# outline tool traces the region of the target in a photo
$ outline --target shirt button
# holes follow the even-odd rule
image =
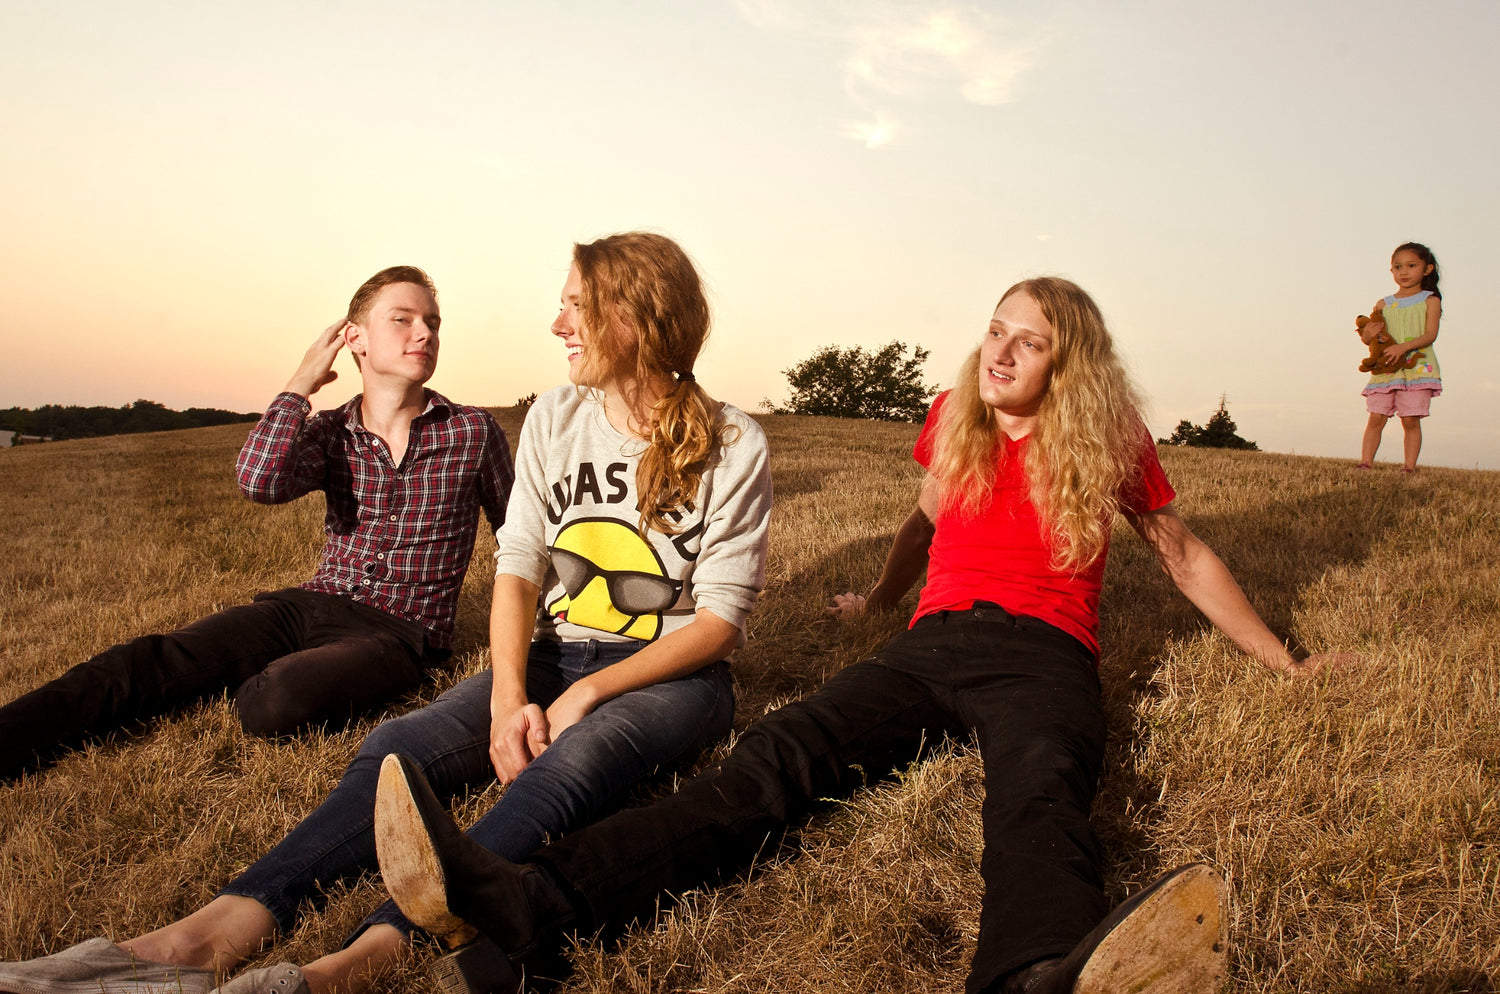
[[[390,521],[396,521],[398,516],[396,514],[392,514],[388,516]]]
[[[376,557],[378,561],[379,560],[384,560],[386,554],[382,553],[378,553]]]
[[[370,586],[371,582],[367,577],[366,579],[362,580],[362,584],[366,586]]]

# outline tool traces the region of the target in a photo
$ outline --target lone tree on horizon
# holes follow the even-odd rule
[[[764,399],[762,406],[771,413],[858,418],[919,423],[927,415],[928,401],[939,389],[922,382],[922,368],[930,351],[914,345],[911,357],[905,357],[906,344],[895,340],[874,352],[857,345],[846,349],[831,345],[821,347],[806,360],[782,371],[787,376],[792,395],[783,407]]]
[[[1157,440],[1158,444],[1234,449],[1250,451],[1259,451],[1257,444],[1241,437],[1237,432],[1237,426],[1227,411],[1227,396],[1221,394],[1220,404],[1205,426],[1197,426],[1186,420],[1181,420],[1171,436]]]

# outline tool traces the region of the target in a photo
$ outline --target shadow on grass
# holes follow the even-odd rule
[[[816,468],[808,467],[799,467],[795,472],[782,472],[774,481],[774,499],[780,506],[794,498],[817,493],[823,489],[827,480],[846,471],[839,467]]]
[[[825,613],[835,594],[847,591],[866,592],[881,569],[891,538],[876,536],[850,542],[826,552],[812,564],[770,584],[749,621],[746,646],[737,653],[734,664],[738,698],[735,727],[740,730],[764,713],[769,705],[801,697],[819,688],[831,675],[882,644],[903,625],[911,613],[908,608],[843,624]]]
[[[1175,587],[1147,547],[1122,521],[1117,529],[1101,598],[1101,673],[1110,733],[1104,777],[1093,818],[1110,863],[1127,879],[1142,880],[1165,868],[1149,856],[1153,826],[1161,821],[1159,802],[1162,784],[1140,773],[1129,757],[1135,743],[1132,716],[1154,691],[1152,681],[1164,643],[1210,631],[1213,626]],[[1362,564],[1377,552],[1382,537],[1415,527],[1417,508],[1408,503],[1382,510],[1379,529],[1372,527],[1370,511],[1346,492],[1332,491],[1291,500],[1266,502],[1255,514],[1183,514],[1188,525],[1224,562],[1271,631],[1297,651],[1304,651],[1293,630],[1297,611],[1306,594],[1332,570]]]
[[[1284,639],[1290,636],[1296,612],[1303,593],[1336,567],[1359,565],[1369,559],[1384,537],[1415,528],[1418,509],[1409,503],[1381,510],[1379,528],[1372,526],[1370,509],[1357,506],[1346,493],[1326,493],[1288,501],[1267,503],[1255,516],[1231,514],[1184,515],[1189,526],[1224,561],[1271,630]],[[1105,646],[1106,666],[1133,670],[1147,661],[1167,634],[1184,635],[1210,628],[1209,623],[1175,589],[1144,544],[1131,535],[1122,538],[1118,529],[1101,598],[1101,641]],[[1131,636],[1141,623],[1158,633],[1154,645],[1142,645],[1142,640]]]
[[[1150,852],[1153,825],[1160,821],[1160,784],[1139,774],[1129,759],[1135,733],[1132,715],[1152,690],[1152,678],[1166,641],[1207,631],[1212,626],[1175,587],[1157,563],[1151,550],[1122,524],[1116,536],[1101,598],[1101,673],[1111,740],[1094,820],[1111,867],[1111,898],[1124,897],[1122,879],[1138,881],[1162,868]],[[879,648],[907,623],[915,596],[889,615],[841,624],[823,614],[834,592],[866,589],[879,572],[889,545],[889,537],[864,538],[832,548],[792,575],[772,583],[752,620],[749,644],[735,661],[741,703],[735,726],[741,730],[772,706],[810,694],[836,671]],[[1363,563],[1375,550],[1382,534],[1414,526],[1416,510],[1409,504],[1392,508],[1378,531],[1370,526],[1369,512],[1346,493],[1332,492],[1265,504],[1257,514],[1194,514],[1187,523],[1226,563],[1268,625],[1280,638],[1289,638],[1303,593],[1334,568]]]

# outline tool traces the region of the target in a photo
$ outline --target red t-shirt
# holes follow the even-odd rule
[[[997,473],[991,505],[974,518],[957,511],[940,512],[934,522],[935,531],[929,552],[928,574],[913,621],[940,610],[964,610],[981,600],[998,604],[1011,613],[1038,618],[1077,638],[1097,655],[1098,603],[1107,550],[1080,572],[1057,570],[1051,564],[1051,538],[1043,532],[1030,497],[1024,466],[1027,438],[1017,440],[1004,438],[997,454]],[[1148,436],[1141,450],[1139,469],[1121,496],[1121,507],[1135,514],[1160,509],[1176,497]],[[939,413],[947,393],[937,396],[914,448],[914,459],[925,468],[930,467]]]

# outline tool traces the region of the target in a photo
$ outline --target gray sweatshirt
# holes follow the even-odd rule
[[[738,409],[724,404],[719,420],[732,426],[727,444],[709,463],[692,511],[682,515],[672,536],[651,530],[643,540],[638,528],[636,469],[645,441],[623,435],[611,426],[595,393],[566,384],[540,396],[528,413],[519,436],[515,480],[503,526],[497,530],[496,572],[525,579],[540,586],[536,639],[623,641],[629,639],[651,641],[690,622],[701,607],[741,630],[764,585],[772,490],[766,439],[759,426]]]

